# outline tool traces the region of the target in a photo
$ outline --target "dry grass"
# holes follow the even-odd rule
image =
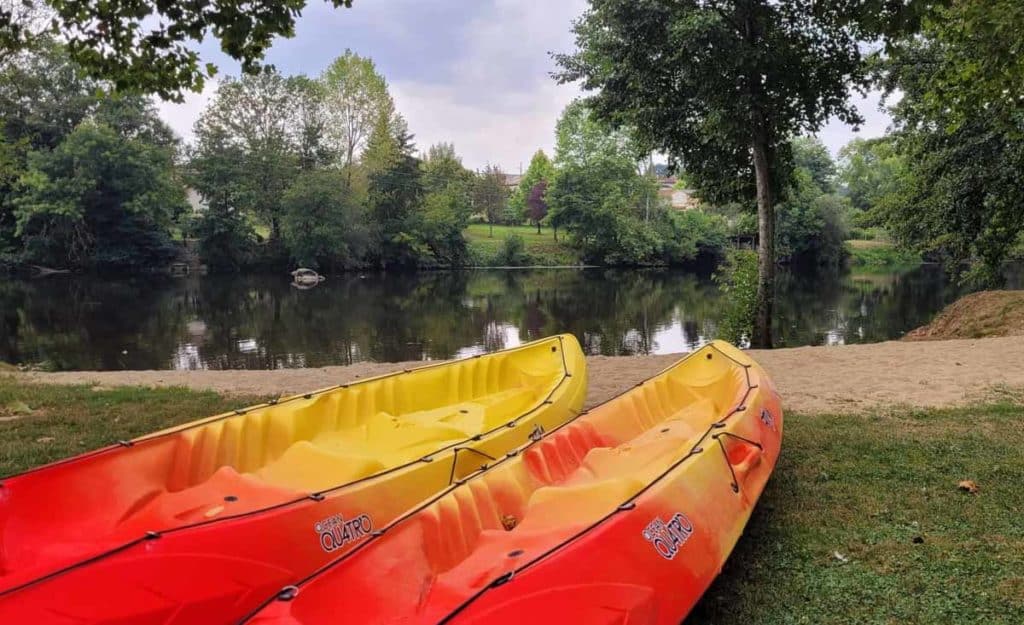
[[[961,338],[977,338],[1024,335],[1024,291],[982,291],[965,296],[947,307],[929,324],[916,329],[906,335],[903,340],[931,340]]]

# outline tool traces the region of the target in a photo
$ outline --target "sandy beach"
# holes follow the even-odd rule
[[[951,406],[986,397],[1000,387],[1024,387],[1024,337],[918,342],[889,342],[861,345],[824,347],[805,347],[749,352],[773,377],[788,409],[808,413],[862,411],[883,406],[902,405],[921,407]],[[118,371],[100,372],[18,373],[18,377],[36,382],[66,384],[94,384],[102,388],[120,385],[179,386],[245,395],[294,394],[423,364],[413,363],[371,363],[310,369],[205,371]],[[589,356],[590,379],[588,405],[595,405],[664,368],[682,355],[623,357]]]

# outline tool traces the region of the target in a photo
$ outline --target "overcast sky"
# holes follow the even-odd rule
[[[314,77],[347,48],[373,59],[388,82],[399,111],[407,118],[419,150],[441,141],[453,142],[465,165],[476,170],[491,162],[512,173],[526,167],[535,149],[542,148],[551,153],[554,141],[554,126],[560,112],[580,91],[573,85],[557,85],[548,74],[555,68],[548,52],[568,52],[573,46],[570,22],[584,11],[586,0],[356,0],[353,9],[333,9],[329,3],[312,0],[297,23],[295,38],[275,41],[266,59],[285,74],[303,73]],[[165,103],[160,106],[162,116],[185,140],[191,140],[191,128],[215,87],[209,84],[203,94],[190,94],[182,104]],[[871,138],[883,134],[889,119],[877,109],[877,95],[857,103],[867,121],[858,135]],[[221,53],[217,42],[211,38],[199,46],[203,61],[217,63],[221,74],[238,75],[238,64]],[[821,138],[834,153],[857,133],[835,120],[821,132]]]

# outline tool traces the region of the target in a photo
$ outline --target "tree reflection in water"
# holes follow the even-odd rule
[[[0,282],[0,362],[40,364],[53,369],[242,368],[314,367],[355,362],[442,359],[500,349],[559,332],[573,332],[589,354],[630,355],[683,351],[695,348],[714,335],[720,307],[718,291],[707,277],[669,270],[514,270],[506,271],[445,271],[410,274],[350,274],[334,276],[316,288],[299,292],[278,276],[207,276],[179,280],[144,278],[124,280],[55,276],[45,280]],[[778,279],[777,335],[782,345],[869,342],[894,338],[926,321],[959,293],[935,266],[925,266],[906,273],[860,276],[831,271],[782,271]]]

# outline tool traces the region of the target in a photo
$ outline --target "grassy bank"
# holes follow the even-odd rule
[[[1024,413],[1019,394],[1008,393],[1003,401],[966,408],[928,411],[898,410],[866,415],[787,415],[783,456],[745,534],[722,573],[686,625],[901,623],[922,625],[1018,623],[1024,607],[1024,526],[1018,521],[1024,506],[1024,430],[1020,426]],[[255,402],[257,398],[223,400],[214,394],[174,389],[136,389],[94,390],[86,386],[68,387],[28,385],[0,376],[0,473],[8,473],[150,430]],[[960,480],[973,480],[980,490],[972,495],[957,488]]]
[[[922,262],[920,255],[896,248],[891,242],[880,240],[849,240],[845,242],[849,257],[849,263],[852,268],[862,271],[892,271],[913,268]]]
[[[472,224],[463,232],[473,263],[484,266],[491,266],[505,264],[499,261],[502,249],[510,235],[517,235],[522,238],[528,260],[525,264],[550,266],[579,264],[579,260],[575,252],[566,244],[563,233],[559,235],[559,241],[555,241],[550,227],[542,227],[539,235],[536,227],[526,226],[507,226],[495,225],[491,237],[491,228],[486,224]]]

